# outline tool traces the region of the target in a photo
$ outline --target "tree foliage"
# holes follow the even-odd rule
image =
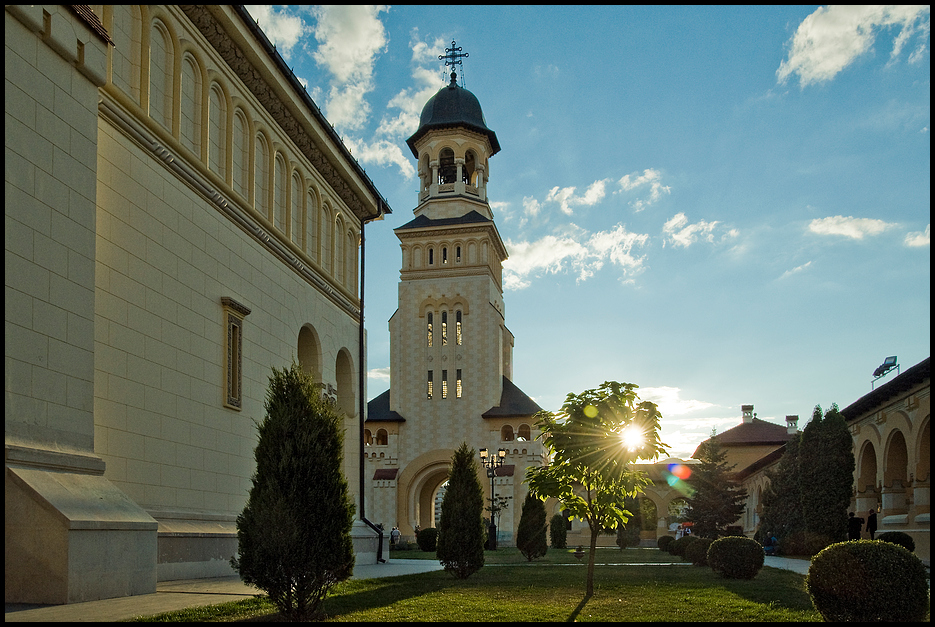
[[[847,540],[847,511],[851,500],[855,463],[852,440],[845,421],[836,404],[822,415],[822,408],[816,404],[811,420],[802,433],[798,454],[799,477],[801,488],[801,504],[806,530],[824,545]],[[809,552],[823,548],[814,545]]]
[[[688,509],[685,515],[687,519],[693,522],[692,533],[701,537],[716,539],[725,535],[727,526],[731,525],[743,514],[747,493],[732,477],[733,466],[728,465],[726,459],[727,455],[718,442],[716,434],[712,433],[711,437],[701,444],[699,454],[700,463],[693,472],[691,485],[695,488],[694,494],[687,499]]]
[[[530,490],[525,498],[517,531],[516,546],[529,562],[545,555],[548,548],[546,536],[547,527],[546,520],[546,512],[544,503]]]
[[[246,505],[236,521],[239,557],[231,558],[231,564],[245,582],[264,590],[283,615],[290,620],[306,620],[317,617],[321,602],[335,584],[350,577],[353,571],[354,555],[350,533],[355,509],[349,495],[347,482],[342,473],[343,437],[340,418],[332,406],[323,401],[311,377],[294,362],[289,369],[272,369],[265,404],[265,419],[258,426],[258,441],[255,451],[256,469]]]
[[[586,595],[593,595],[593,576],[597,537],[605,529],[614,529],[620,524],[625,524],[632,514],[623,507],[626,496],[635,497],[649,481],[645,474],[632,468],[632,463],[639,459],[651,459],[665,452],[665,446],[659,439],[659,421],[661,417],[655,404],[648,401],[639,402],[635,384],[611,381],[578,394],[569,393],[559,413],[541,411],[535,416],[545,444],[551,455],[549,466],[527,468],[526,482],[540,498],[557,497],[571,516],[587,522],[591,533]],[[628,438],[629,446],[625,445],[621,435],[637,431],[643,436],[640,443]]]
[[[775,536],[779,542],[779,550],[785,552],[784,546],[790,549],[798,543],[797,538],[802,538],[805,531],[805,522],[802,512],[801,478],[800,480],[798,455],[801,433],[796,435],[786,443],[783,456],[773,469],[767,472],[769,483],[763,494],[762,509],[759,528],[755,537],[762,545],[769,535]]]
[[[463,442],[453,457],[447,487],[442,503],[438,532],[436,555],[446,571],[461,579],[466,578],[484,566],[483,490],[478,478],[478,467],[474,458],[475,451]]]

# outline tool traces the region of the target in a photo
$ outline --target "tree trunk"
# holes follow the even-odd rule
[[[589,558],[587,575],[586,590],[586,597],[590,597],[593,596],[593,584],[596,550],[596,544],[599,531],[596,525],[591,525],[591,532]]]

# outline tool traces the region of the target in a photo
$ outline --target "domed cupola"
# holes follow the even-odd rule
[[[450,84],[438,91],[425,105],[422,111],[418,130],[406,141],[415,157],[419,156],[415,143],[428,132],[435,129],[462,128],[485,135],[489,140],[492,150],[489,157],[501,150],[495,132],[487,127],[479,101],[473,93],[457,84],[457,74],[452,70]]]

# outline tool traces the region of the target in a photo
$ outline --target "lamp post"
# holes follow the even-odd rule
[[[497,529],[494,520],[496,504],[495,489],[495,485],[494,481],[496,474],[496,468],[502,466],[506,455],[506,450],[502,448],[499,449],[496,456],[490,455],[485,447],[479,450],[481,461],[487,470],[487,475],[490,479],[491,483],[490,499],[491,505],[491,513],[488,537],[488,550],[496,550],[497,546]]]

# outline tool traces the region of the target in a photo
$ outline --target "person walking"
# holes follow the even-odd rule
[[[394,546],[398,546],[400,536],[400,532],[398,526],[394,526],[390,533],[391,543]]]
[[[848,540],[861,540],[861,530],[863,526],[864,519],[855,516],[854,512],[849,512],[848,517]]]
[[[877,528],[877,519],[876,512],[873,508],[868,511],[868,517],[866,525],[866,530],[869,534],[871,540],[874,540],[874,535]]]

